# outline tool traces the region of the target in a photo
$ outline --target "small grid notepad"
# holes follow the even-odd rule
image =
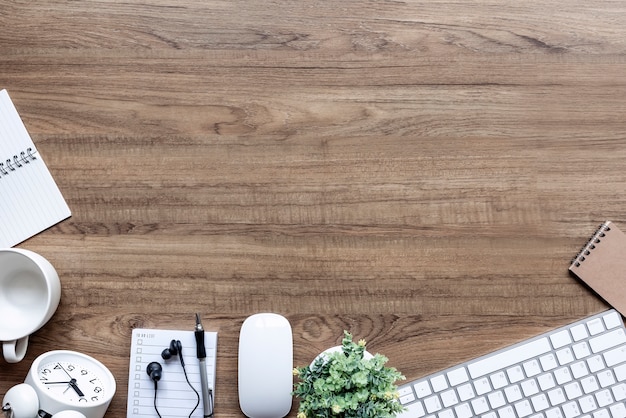
[[[128,387],[127,417],[158,417],[154,406],[155,396],[155,387],[153,382],[146,371],[148,364],[154,361],[158,362],[163,366],[162,377],[158,383],[156,402],[159,411],[162,417],[188,417],[198,400],[196,395],[186,382],[185,376],[178,356],[173,356],[166,361],[161,358],[162,351],[170,346],[171,340],[180,340],[183,347],[183,357],[189,381],[202,397],[200,379],[199,362],[196,356],[196,343],[193,331],[146,329],[134,329],[132,335]],[[207,376],[209,385],[215,398],[215,379],[217,344],[217,332],[206,331],[204,335],[205,339]],[[198,406],[190,417],[203,418],[203,403],[201,398]]]

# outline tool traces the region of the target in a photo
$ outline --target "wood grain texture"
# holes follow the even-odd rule
[[[566,272],[569,262],[599,224],[607,219],[626,224],[626,133],[626,7],[620,1],[326,1],[112,0],[0,1],[0,88],[7,89],[74,214],[71,218],[20,245],[46,256],[59,271],[63,286],[62,303],[52,320],[32,337],[26,360],[14,366],[0,360],[0,394],[23,380],[31,361],[45,350],[71,348],[95,356],[113,369],[119,389],[106,417],[125,417],[130,337],[133,327],[191,328],[195,311],[202,314],[207,329],[219,331],[215,417],[241,417],[237,397],[237,344],[240,325],[249,314],[273,310],[286,316],[293,326],[295,364],[306,364],[320,351],[339,342],[344,329],[368,341],[370,350],[386,355],[410,380],[605,309],[606,304]]]

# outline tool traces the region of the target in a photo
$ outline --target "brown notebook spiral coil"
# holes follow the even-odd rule
[[[572,261],[572,265],[576,267],[580,266],[596,247],[596,246],[600,244],[603,238],[605,237],[607,232],[611,230],[610,221],[606,221],[598,228],[591,238],[578,254]]]

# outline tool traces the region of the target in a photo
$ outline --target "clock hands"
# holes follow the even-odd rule
[[[68,384],[68,389],[71,387],[77,394],[80,398],[85,396],[76,383],[78,381],[77,380],[73,378],[69,381],[48,382],[42,382],[47,385],[58,384]]]
[[[79,389],[76,383],[76,379],[72,379],[69,384],[72,389],[76,392],[79,397],[83,397],[85,396],[83,392]]]
[[[79,397],[84,397],[85,395],[80,389],[77,384],[77,380],[71,376],[69,372],[60,364],[62,363],[57,363],[58,366],[67,374],[70,379],[69,381],[53,382],[43,382],[46,384],[68,384],[68,389],[67,387],[66,391],[71,387],[76,393]]]

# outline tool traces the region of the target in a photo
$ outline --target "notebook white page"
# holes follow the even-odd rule
[[[71,216],[71,212],[42,158],[36,148],[6,90],[0,90],[0,233],[0,248],[12,247],[63,220]]]

